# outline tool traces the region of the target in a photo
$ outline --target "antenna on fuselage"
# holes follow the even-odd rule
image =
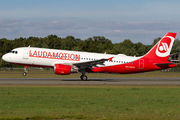
[[[30,48],[30,45],[27,47]]]

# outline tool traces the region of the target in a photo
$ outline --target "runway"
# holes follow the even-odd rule
[[[89,78],[88,81],[82,81],[78,78],[0,78],[0,85],[180,85],[180,78],[178,77],[176,78]]]

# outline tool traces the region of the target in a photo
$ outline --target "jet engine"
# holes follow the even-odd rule
[[[70,73],[74,73],[78,72],[78,69],[77,69],[70,65],[59,64],[55,64],[54,67],[54,73],[56,74],[65,75],[69,75]]]

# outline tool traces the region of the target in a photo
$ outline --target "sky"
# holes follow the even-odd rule
[[[0,38],[5,38],[14,40],[16,38],[22,37],[27,38],[31,36],[38,37],[45,37],[52,34],[64,38],[69,35],[71,35],[82,40],[95,36],[103,36],[110,40],[114,43],[118,43],[123,41],[126,39],[130,39],[134,43],[140,42],[144,44],[149,45],[153,43],[153,40],[159,37],[163,37],[167,32],[177,32],[177,39],[180,39],[180,1],[178,0],[136,0],[0,0]]]

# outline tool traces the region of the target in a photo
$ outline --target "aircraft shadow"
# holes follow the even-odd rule
[[[93,81],[100,81],[113,82],[119,82],[116,80],[112,79],[108,79],[96,78],[92,78],[94,79],[90,78],[86,81],[85,81],[78,79],[70,79],[60,80],[63,81],[77,81],[86,82],[90,81],[88,82]]]

